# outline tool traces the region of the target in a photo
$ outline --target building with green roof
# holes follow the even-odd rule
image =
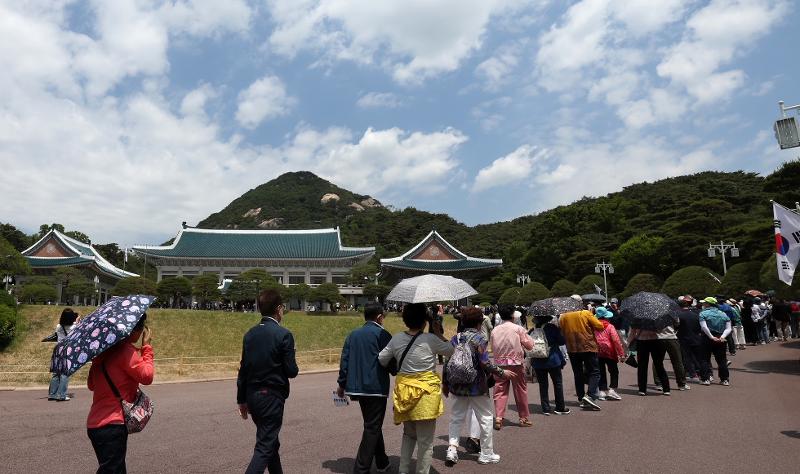
[[[102,304],[111,296],[111,290],[120,279],[139,276],[134,273],[128,272],[115,266],[109,262],[90,244],[83,243],[56,230],[51,230],[29,248],[24,250],[22,254],[28,261],[35,275],[52,275],[58,268],[73,267],[79,270],[89,281],[93,282],[95,289],[94,297],[85,299],[84,304]],[[58,301],[62,301],[62,294],[65,283],[57,284]],[[74,300],[69,304],[78,304],[80,301]]]
[[[314,287],[327,282],[338,284],[341,293],[352,304],[361,302],[362,288],[348,285],[347,276],[352,267],[370,259],[375,253],[375,247],[346,247],[342,245],[339,229],[289,230],[248,230],[202,229],[185,227],[179,231],[172,244],[163,246],[133,245],[135,252],[157,267],[158,280],[178,276],[191,277],[206,273],[217,273],[221,284],[250,269],[263,269],[283,285],[307,284]]]
[[[382,274],[390,279],[411,277],[426,274],[437,274],[450,275],[464,279],[470,279],[493,272],[502,267],[502,259],[488,259],[471,257],[462,252],[452,245],[434,229],[416,245],[401,256],[380,260]]]

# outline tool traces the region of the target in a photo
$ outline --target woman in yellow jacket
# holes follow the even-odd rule
[[[436,355],[448,357],[453,354],[454,348],[443,336],[443,326],[439,323],[432,324],[431,333],[424,333],[425,324],[429,319],[426,307],[422,304],[409,304],[404,307],[402,318],[408,330],[394,335],[390,342],[378,355],[379,362],[386,367],[394,357],[399,362],[407,347],[410,347],[398,368],[393,395],[394,424],[404,424],[399,473],[410,473],[410,462],[415,446],[417,449],[417,474],[428,474],[430,467],[436,420],[444,411],[440,378],[436,371]]]

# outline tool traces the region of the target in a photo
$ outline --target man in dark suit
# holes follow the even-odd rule
[[[283,474],[279,453],[279,434],[283,419],[284,405],[290,391],[289,378],[297,377],[298,371],[295,356],[295,346],[292,333],[279,325],[283,317],[284,306],[280,295],[276,290],[266,289],[259,294],[258,303],[262,316],[261,322],[246,333],[243,340],[242,356],[237,381],[237,401],[242,418],[247,419],[249,412],[257,428],[256,435],[257,439],[253,456],[246,472],[248,474],[263,473],[267,468],[270,474]]]
[[[350,333],[345,341],[341,356],[337,395],[342,398],[346,393],[351,399],[357,400],[361,409],[363,421],[363,433],[353,470],[354,474],[370,473],[374,458],[378,472],[387,472],[390,463],[385,451],[382,429],[389,390],[389,374],[378,362],[378,353],[388,344],[392,337],[382,326],[384,318],[382,306],[376,303],[370,303],[365,306],[364,317],[366,321],[364,325]]]

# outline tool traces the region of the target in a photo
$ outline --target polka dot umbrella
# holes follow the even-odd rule
[[[153,296],[141,295],[130,295],[125,297],[114,297],[75,324],[67,337],[57,344],[54,349],[51,364],[51,371],[55,373],[69,376],[95,357],[119,343],[129,336],[140,319],[155,299]]]

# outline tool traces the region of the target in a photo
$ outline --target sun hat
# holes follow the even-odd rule
[[[704,299],[700,301],[711,305],[716,305],[718,304],[718,300],[716,298],[712,297],[707,297]]]
[[[605,308],[605,307],[601,306],[596,309],[596,311],[595,315],[599,318],[609,319],[613,317],[613,313],[609,311]]]

